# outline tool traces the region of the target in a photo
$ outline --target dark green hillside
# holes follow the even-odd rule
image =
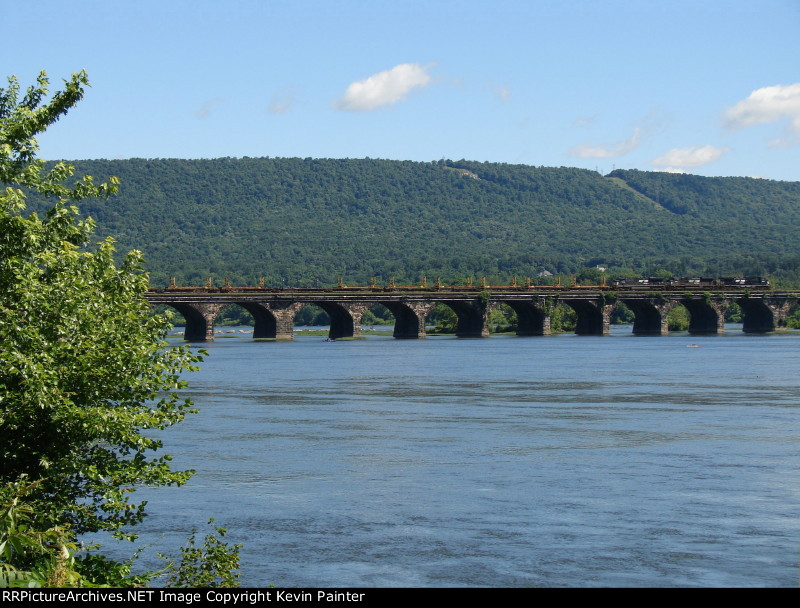
[[[174,275],[180,284],[201,284],[208,275],[219,285],[227,275],[236,284],[254,284],[261,275],[272,285],[333,285],[339,275],[352,283],[366,284],[372,275],[385,282],[392,275],[400,282],[415,282],[423,275],[461,281],[467,276],[487,276],[492,282],[537,275],[538,271],[573,272],[597,263],[644,272],[663,266],[677,273],[711,271],[760,274],[785,267],[800,249],[800,184],[736,178],[716,178],[616,170],[609,178],[587,170],[458,161],[426,163],[365,159],[247,159],[76,161],[77,174],[90,174],[99,180],[115,174],[121,181],[121,194],[112,201],[83,204],[82,212],[97,219],[99,235],[114,234],[121,249],[139,248],[145,252],[154,285],[163,285]],[[31,208],[46,204],[32,201]]]

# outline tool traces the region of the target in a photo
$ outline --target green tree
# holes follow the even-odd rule
[[[156,454],[163,444],[147,433],[176,423],[191,411],[191,402],[177,393],[186,383],[179,377],[202,357],[186,348],[168,348],[164,339],[171,323],[165,315],[153,315],[142,296],[149,284],[140,253],[132,250],[117,267],[112,238],[89,247],[94,221],[80,218],[73,202],[86,198],[103,198],[117,192],[117,179],[97,185],[88,175],[67,186],[74,170],[63,162],[48,169],[37,157],[36,137],[80,100],[88,83],[85,72],[74,74],[62,90],[48,99],[48,79],[43,72],[23,96],[15,77],[8,78],[9,87],[0,90],[0,280],[0,480],[8,497],[17,485],[29,483],[25,498],[26,529],[43,534],[57,529],[68,544],[85,532],[108,531],[119,537],[135,538],[127,527],[142,521],[145,504],[132,502],[131,494],[138,485],[162,486],[185,483],[193,471],[172,471],[168,454]],[[26,193],[33,192],[52,197],[53,205],[44,217],[25,213]],[[8,562],[14,567],[13,553]]]
[[[428,333],[437,334],[444,334],[455,333],[458,321],[458,317],[452,308],[444,304],[437,304],[431,311],[428,316],[428,321],[434,324],[434,328]]]
[[[600,285],[603,279],[603,273],[596,267],[582,269],[575,277],[578,285]]]
[[[161,555],[162,559],[169,560],[165,571],[168,587],[238,587],[239,550],[241,545],[229,545],[222,540],[228,530],[213,524],[213,518],[208,522],[215,532],[206,535],[202,546],[196,546],[196,529],[192,532],[185,547],[180,547],[180,559],[177,563],[166,556]]]
[[[573,309],[566,304],[560,303],[553,310],[551,314],[551,331],[554,333],[562,333],[575,331],[577,324],[577,315]]]
[[[689,328],[690,322],[690,317],[687,309],[682,305],[677,305],[669,311],[667,318],[668,320],[668,329],[671,331],[685,331]]]

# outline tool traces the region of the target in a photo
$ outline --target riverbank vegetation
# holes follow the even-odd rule
[[[152,581],[163,573],[172,585],[235,584],[239,548],[222,542],[223,528],[206,537],[199,554],[193,536],[178,560],[168,561],[161,572],[133,574],[131,562],[110,560],[98,552],[87,552],[81,540],[87,534],[102,532],[120,539],[136,539],[133,529],[146,516],[145,502],[134,501],[134,490],[141,486],[176,486],[186,483],[194,471],[175,471],[151,431],[167,429],[194,411],[191,402],[179,393],[186,385],[181,374],[195,369],[203,353],[184,347],[167,348],[165,337],[172,324],[165,315],[153,315],[142,296],[148,284],[140,252],[134,250],[118,257],[111,237],[93,243],[94,221],[80,218],[75,202],[83,200],[102,201],[117,192],[118,179],[110,176],[100,184],[90,177],[74,178],[74,168],[65,162],[47,166],[36,157],[36,137],[80,100],[89,81],[83,71],[66,82],[64,90],[48,96],[49,81],[43,73],[24,94],[13,76],[0,92],[0,250],[0,524],[0,586],[133,586]],[[26,191],[46,198],[49,206],[40,215],[26,210]]]

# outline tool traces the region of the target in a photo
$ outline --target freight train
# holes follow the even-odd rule
[[[767,279],[760,277],[723,277],[719,278],[695,277],[665,278],[661,277],[633,278],[615,278],[610,284],[616,288],[656,288],[660,287],[669,288],[750,288],[754,287],[767,288],[771,285]]]

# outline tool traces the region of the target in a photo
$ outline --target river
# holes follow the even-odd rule
[[[753,336],[732,325],[722,336],[635,337],[624,325],[607,337],[564,335],[537,337],[494,336],[485,340],[438,337],[408,341],[382,337],[332,342],[308,335],[289,343],[254,342],[239,332],[204,346],[210,353],[199,372],[188,375],[190,396],[201,412],[164,433],[167,452],[173,454],[175,467],[198,469],[185,487],[142,491],[152,514],[141,528],[145,543],[174,548],[211,516],[230,531],[226,539],[242,543],[242,583],[247,586],[366,587],[405,586],[797,586],[800,527],[800,335],[793,333]]]

